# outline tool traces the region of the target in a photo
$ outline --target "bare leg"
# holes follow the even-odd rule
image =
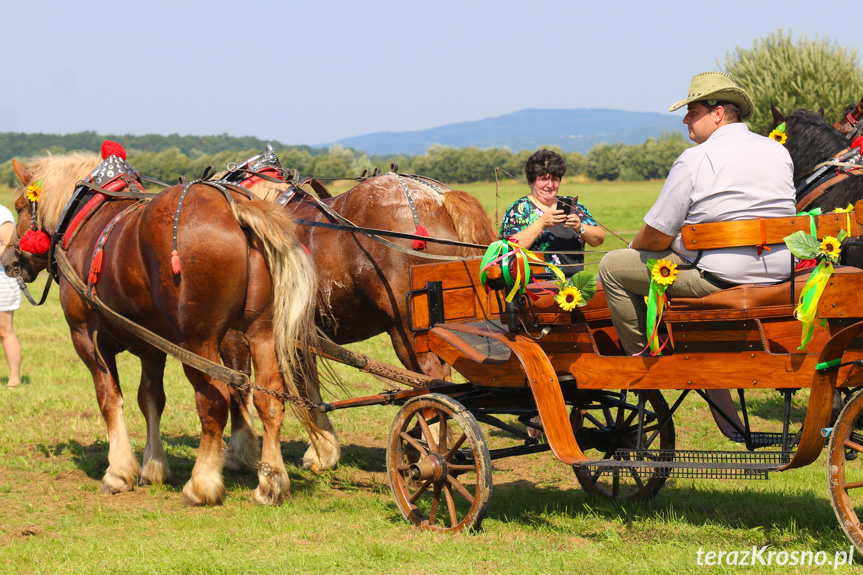
[[[6,387],[14,388],[20,384],[20,376],[21,354],[19,341],[14,331],[13,322],[14,310],[0,312],[0,339],[9,368],[9,379]]]

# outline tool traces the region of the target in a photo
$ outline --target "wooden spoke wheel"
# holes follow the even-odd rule
[[[636,394],[624,393],[603,392],[584,408],[573,407],[570,418],[577,441],[587,456],[596,459],[612,459],[618,449],[635,450],[638,446],[638,400]],[[592,494],[609,499],[641,500],[648,499],[656,495],[667,479],[667,471],[647,469],[622,468],[614,471],[592,472],[576,466],[575,475],[582,487]],[[675,446],[675,434],[672,420],[668,420],[669,407],[660,392],[654,390],[647,393],[644,411],[645,417],[640,448],[644,450],[673,450]],[[659,425],[667,420],[661,429]]]
[[[410,399],[398,413],[390,428],[387,446],[387,470],[391,488],[402,515],[414,524],[426,529],[440,531],[460,531],[464,529],[478,529],[486,513],[492,491],[492,471],[488,448],[478,424],[473,415],[457,401],[445,395],[430,394]]]
[[[828,446],[827,477],[831,503],[840,525],[847,536],[859,552],[863,553],[863,527],[859,518],[863,513],[863,457],[859,457],[863,450],[863,392],[858,392],[847,401],[832,429]]]

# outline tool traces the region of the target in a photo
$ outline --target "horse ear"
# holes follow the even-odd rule
[[[819,117],[823,119],[824,117],[824,108],[822,107],[821,106],[817,112],[816,112]]]
[[[784,122],[785,118],[783,114],[776,108],[771,101],[771,109],[773,120],[774,125],[778,125]]]
[[[16,160],[12,158],[12,166],[15,173],[22,185],[26,187],[30,182],[32,178],[30,171],[23,165]]]

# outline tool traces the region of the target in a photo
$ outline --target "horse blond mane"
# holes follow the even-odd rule
[[[65,155],[48,155],[35,159],[25,164],[31,175],[31,182],[41,181],[42,191],[38,204],[37,215],[37,224],[39,228],[48,231],[54,230],[61,215],[64,207],[70,198],[78,182],[86,179],[95,167],[101,162],[101,158],[98,154],[87,152],[75,152]],[[15,201],[26,194],[26,189],[21,185],[16,192]]]

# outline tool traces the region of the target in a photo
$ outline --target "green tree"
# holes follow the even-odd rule
[[[597,144],[587,153],[586,172],[589,177],[596,180],[616,180],[620,177],[620,172],[626,159],[627,150],[631,147],[621,143],[613,145],[605,144]]]
[[[863,93],[863,73],[856,50],[836,45],[825,38],[812,40],[803,35],[794,42],[791,33],[785,34],[781,29],[765,38],[754,42],[751,48],[745,49],[738,46],[732,54],[726,54],[724,71],[732,75],[749,93],[755,106],[754,114],[747,122],[752,130],[766,135],[772,127],[771,102],[784,114],[800,108],[815,109],[824,108],[826,118],[832,122],[839,120],[844,109],[850,103],[858,101]]]

